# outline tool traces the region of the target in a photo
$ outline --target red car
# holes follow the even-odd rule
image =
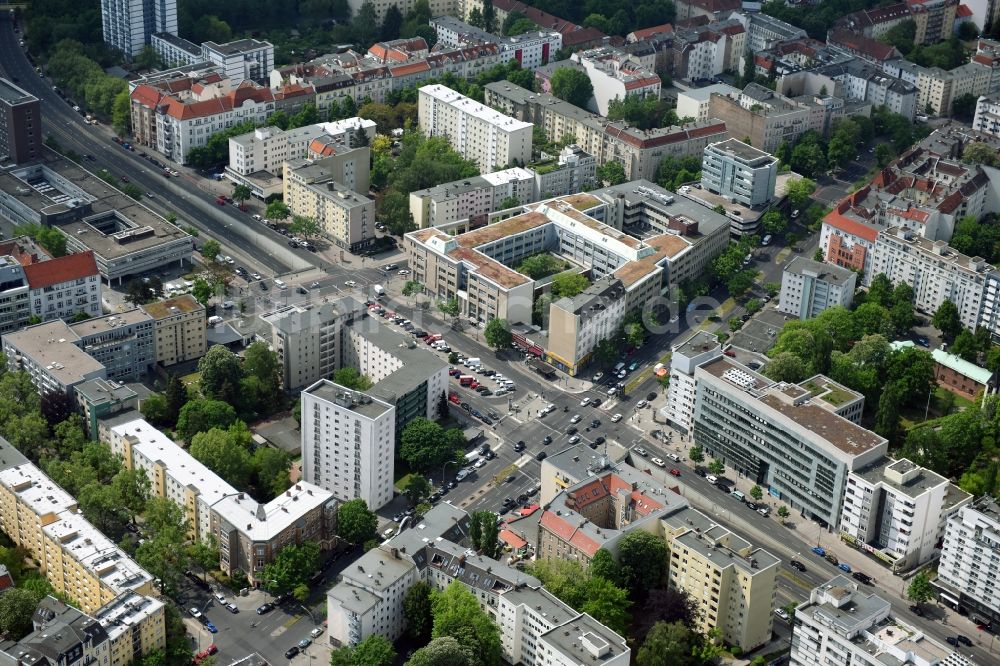
[[[674,468],[673,467],[670,471],[670,474],[676,477],[681,477],[681,473],[678,469]]]
[[[461,400],[459,396],[455,393],[451,393],[449,396],[449,401],[450,401],[455,404],[460,404]]]
[[[213,642],[207,649],[196,654],[193,660],[193,664],[199,664],[210,656],[215,654],[219,651],[217,647]]]
[[[226,205],[226,198],[223,196],[219,196],[216,201],[218,205],[222,206]]]

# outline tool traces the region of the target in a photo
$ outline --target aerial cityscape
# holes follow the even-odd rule
[[[988,666],[1000,658],[1000,241],[1000,2],[965,0],[619,0],[573,3],[556,0],[33,0],[0,5],[0,666],[838,666]]]

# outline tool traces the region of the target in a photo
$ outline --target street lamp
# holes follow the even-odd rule
[[[445,483],[445,472],[447,465],[452,464],[458,464],[454,461],[447,461],[443,464],[442,468],[441,481],[442,487]]]

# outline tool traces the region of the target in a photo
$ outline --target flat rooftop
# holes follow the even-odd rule
[[[730,154],[739,159],[746,162],[754,162],[758,160],[773,161],[776,159],[768,153],[753,147],[735,138],[730,138],[723,141],[709,145],[709,148],[719,152]]]
[[[563,625],[553,628],[539,637],[539,642],[544,642],[565,657],[568,663],[578,664],[582,666],[597,666],[630,650],[625,639],[587,614],[583,614]]]
[[[45,213],[63,234],[92,250],[103,259],[112,260],[173,242],[192,242],[189,235],[137,201],[126,195],[75,163],[44,147],[39,161],[0,171],[0,197],[5,196],[32,210],[32,217],[25,220],[37,223]]]
[[[75,345],[81,339],[63,320],[54,320],[4,335],[4,341],[29,358],[36,364],[45,368],[47,373],[64,386],[71,386],[88,378],[95,373],[104,372],[105,366]]]
[[[264,48],[271,47],[270,43],[249,38],[245,38],[221,44],[209,41],[203,43],[203,47],[227,55],[236,55],[247,51]]]
[[[8,79],[0,78],[0,101],[11,106],[37,101],[37,98],[16,85]]]
[[[521,121],[497,111],[465,96],[445,86],[438,84],[421,86],[418,92],[428,95],[465,113],[484,121],[505,131],[515,131],[534,127],[532,123]]]
[[[886,457],[854,471],[855,475],[872,484],[880,483],[914,499],[927,491],[940,485],[950,483],[947,479],[928,469],[922,468],[907,459],[894,460]],[[886,476],[886,470],[892,470],[902,475],[907,474],[916,470],[921,470],[915,475],[910,477],[903,483],[897,483],[893,478]]]
[[[374,385],[367,393],[391,403],[400,395],[408,393],[421,384],[425,383],[430,376],[447,368],[448,364],[424,346],[416,346],[412,337],[402,335],[369,316],[365,316],[345,325],[345,329],[367,339],[382,350],[390,353],[402,362],[402,366]]]
[[[152,322],[151,316],[138,307],[122,312],[109,315],[103,315],[69,325],[69,328],[82,339],[107,332],[116,329],[144,323]]]
[[[692,335],[674,348],[673,352],[690,358],[721,347],[717,337],[707,331],[697,331]]]
[[[374,420],[391,410],[393,406],[379,399],[368,396],[365,392],[353,390],[324,379],[305,389],[304,392],[353,412],[368,419]]]
[[[205,308],[190,294],[183,294],[179,296],[143,305],[141,308],[151,317],[155,320],[160,320],[172,316],[189,313],[197,311],[204,311]]]
[[[832,284],[843,285],[855,274],[847,269],[830,264],[819,262],[800,256],[796,256],[784,267],[784,272],[796,275],[809,275]]]

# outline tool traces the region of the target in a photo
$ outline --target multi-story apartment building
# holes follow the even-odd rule
[[[144,470],[151,483],[152,495],[170,500],[182,508],[189,523],[189,538],[207,540],[213,536],[220,549],[220,568],[229,575],[238,570],[245,572],[254,584],[258,584],[261,571],[284,545],[310,540],[318,543],[324,548],[332,547],[336,502],[330,492],[302,480],[266,504],[260,504],[234,488],[162,433],[135,414],[135,418],[120,417],[122,422],[107,431],[107,443],[112,452],[121,457],[126,468]]]
[[[176,0],[101,0],[101,8],[103,39],[108,46],[121,52],[126,59],[130,61],[139,54],[150,41],[151,36],[155,33],[165,33],[176,35],[178,31],[178,24]]]
[[[202,50],[201,46],[179,36],[168,33],[154,33],[150,39],[150,45],[166,67],[171,68],[194,65],[202,62]]]
[[[770,154],[752,147],[737,139],[731,138],[724,141],[708,145],[703,153],[701,185],[706,189],[752,208],[766,205],[773,198],[777,174],[778,160]]]
[[[0,656],[11,663],[34,664],[71,663],[78,660],[82,663],[105,664],[112,666],[126,666],[140,660],[147,653],[165,647],[165,632],[164,603],[157,599],[130,593],[126,593],[94,614],[89,615],[50,595],[42,599],[32,618],[33,630],[21,639],[9,639],[0,644]]]
[[[600,45],[607,40],[607,36],[598,29],[591,27],[583,27],[567,20],[540,10],[520,0],[490,0],[499,26],[503,24],[513,13],[527,18],[543,29],[559,32],[562,36],[564,48],[574,50],[584,49]],[[459,6],[459,16],[468,21],[471,13],[475,8],[482,12],[485,0],[464,0]],[[438,16],[432,12],[432,16]]]
[[[420,87],[418,102],[419,128],[426,136],[445,136],[451,144],[463,157],[477,163],[482,172],[489,172],[514,165],[523,165],[531,160],[532,150],[532,125],[503,114],[438,84]]]
[[[1000,592],[996,587],[996,581],[1000,573],[1000,561],[997,554],[997,547],[1000,542],[1000,506],[994,498],[986,496],[973,503],[965,506],[947,520],[941,554],[938,566],[938,576],[934,583],[939,591],[939,599],[955,609],[968,612],[976,623],[988,624],[1000,621]]]
[[[7,79],[0,78],[0,157],[17,164],[32,161],[39,156],[42,146],[42,119],[39,100]]]
[[[72,396],[76,386],[90,380],[107,378],[107,371],[103,364],[77,346],[78,338],[63,321],[57,320],[3,335],[3,352],[7,360],[8,369],[12,371],[25,371],[40,394],[61,393]]]
[[[707,144],[725,139],[729,136],[725,123],[717,120],[687,126],[639,130],[624,122],[609,122],[606,118],[593,114],[545,93],[534,93],[512,83],[504,81],[487,84],[485,93],[487,104],[519,119],[540,126],[548,141],[559,142],[569,135],[587,153],[594,156],[598,166],[613,161],[622,163],[628,180],[653,180],[661,161],[669,156],[701,155]]]
[[[913,21],[915,25],[914,45],[927,45],[951,38],[954,31],[954,23],[959,0],[915,0],[869,9],[863,9],[845,16],[835,24],[836,28],[850,31],[874,39],[882,38],[894,27],[906,21]]]
[[[277,354],[282,370],[282,387],[289,392],[298,391],[332,375],[340,367],[342,330],[345,325],[363,313],[362,306],[351,298],[347,297],[335,302],[304,306],[294,305],[282,308],[260,316],[261,321],[271,326],[267,342]]]
[[[502,53],[509,54],[509,59],[518,61],[522,68],[533,70],[547,63],[562,46],[563,38],[560,32],[552,30],[538,30],[528,31],[516,36],[498,36],[472,26],[453,16],[436,16],[430,20],[431,27],[435,29],[438,38],[436,48],[462,48],[487,44],[498,44]]]
[[[396,439],[394,406],[360,391],[355,391],[326,380],[321,380],[302,391],[302,477],[329,491],[340,501],[362,498],[373,511],[393,500],[393,453]]]
[[[788,98],[755,83],[751,83],[737,95],[711,94],[709,115],[724,121],[731,136],[750,138],[750,145],[772,154],[785,141],[792,143],[806,131],[812,130],[826,136],[834,119],[842,115],[844,104],[842,99],[830,96],[802,96],[795,98]]]
[[[538,200],[577,193],[589,189],[590,185],[596,183],[596,162],[595,157],[583,151],[579,145],[571,144],[562,148],[557,156],[551,156],[528,165],[529,170],[534,172],[534,199]]]
[[[537,579],[528,574],[470,551],[465,544],[469,527],[469,516],[463,511],[444,502],[431,509],[414,529],[406,530],[379,547],[368,552],[353,566],[343,572],[340,582],[327,592],[329,639],[351,646],[376,633],[395,641],[404,631],[403,598],[415,582],[422,581],[441,591],[454,581],[462,583],[476,596],[478,603],[498,629],[505,662],[535,666],[573,666],[599,663],[606,666],[628,666],[630,650],[625,639],[585,614],[579,614],[545,590]]]
[[[369,141],[374,140],[376,125],[373,121],[356,117],[334,122],[316,124],[286,131],[273,126],[256,129],[252,132],[229,139],[229,163],[225,171],[226,177],[234,183],[247,185],[255,196],[263,199],[282,192],[283,162],[301,160],[312,156],[321,157],[325,154],[343,156],[344,167],[349,160],[353,165],[356,156],[350,160],[344,154],[363,147],[356,145],[355,131],[364,131]],[[339,173],[341,183],[358,192],[367,192],[369,169],[359,162],[355,171]],[[324,139],[323,143],[315,143],[316,139]],[[333,144],[327,144],[325,140],[332,140]]]
[[[395,430],[398,436],[409,422],[418,416],[434,420],[439,417],[438,407],[448,388],[448,364],[426,349],[418,348],[412,337],[399,334],[370,317],[365,316],[345,323],[342,333],[340,367],[352,367],[372,381],[373,385],[366,393],[392,405],[395,410]]]
[[[788,263],[783,270],[779,303],[777,309],[782,312],[804,319],[808,319],[819,315],[823,311],[832,307],[850,308],[856,287],[857,276],[855,272],[833,265],[821,263],[799,256]]]
[[[9,332],[14,331],[24,326],[31,316],[29,290],[27,279],[23,267],[13,256],[5,255],[0,257],[0,300],[4,305],[5,312],[0,312],[0,332]]]
[[[259,86],[248,80],[233,80],[226,77],[220,67],[213,65],[196,72],[185,71],[139,82],[130,92],[135,143],[152,147],[167,157],[184,165],[191,149],[204,146],[212,135],[239,123],[250,122],[262,126],[275,109],[273,91],[265,86]]]
[[[67,252],[73,254],[92,251],[100,274],[109,283],[116,279],[120,285],[125,277],[169,267],[183,266],[190,258],[192,250],[191,236],[75,163],[46,148],[40,158],[31,163],[0,171],[0,217],[14,225],[39,224],[55,228],[66,238]],[[81,304],[84,309],[92,302],[93,295],[88,286],[87,305]],[[47,311],[47,303],[43,301],[42,305]]]
[[[833,664],[853,664],[869,666],[891,663],[901,666],[970,666],[972,662],[951,648],[928,637],[924,631],[907,624],[893,615],[890,601],[873,594],[865,594],[846,576],[838,575],[811,591],[809,600],[802,603],[795,609],[790,660],[791,666],[821,666]]]
[[[165,367],[192,360],[200,359],[207,352],[206,309],[191,294],[183,294],[179,296],[140,306],[140,310],[153,320],[155,354],[155,362]]]
[[[600,464],[592,466],[583,475],[570,470],[565,486],[546,504],[538,524],[538,556],[542,558],[571,559],[587,566],[598,550],[606,550],[616,558],[620,539],[635,529],[663,536],[670,551],[668,573],[671,587],[685,591],[698,607],[698,630],[704,632],[717,628],[729,643],[748,650],[768,642],[771,631],[770,609],[773,605],[780,559],[753,545],[688,505],[686,500],[640,471],[622,463],[614,466]],[[554,467],[560,466],[565,457],[560,455]],[[574,483],[567,483],[574,476],[584,477]],[[561,471],[555,471],[555,477],[558,482]]]
[[[698,88],[678,92],[675,111],[679,118],[689,118],[698,123],[707,123],[710,119],[710,101],[713,93],[728,95],[739,94],[740,90],[729,85],[720,83]]]
[[[268,42],[247,38],[221,44],[210,41],[202,42],[201,49],[203,59],[219,67],[227,78],[234,81],[251,80],[260,83],[266,83],[274,66],[274,46]]]
[[[978,100],[975,114],[972,126],[974,130],[995,136],[1000,136],[1000,93],[991,93],[993,94],[980,96]]]
[[[145,374],[155,362],[156,354],[154,321],[152,317],[138,308],[112,315],[85,320],[68,325],[72,335],[77,339],[73,342],[106,368],[107,378],[119,381],[133,381]],[[32,331],[33,326],[25,331]]]
[[[322,234],[335,244],[353,252],[364,248],[375,241],[375,202],[344,184],[343,180],[367,182],[370,151],[365,147],[340,154],[335,153],[318,161],[306,160],[285,161],[283,178],[284,200],[293,214],[314,219],[319,225]]]
[[[485,221],[489,214],[501,208],[501,202],[512,197],[520,204],[526,204],[538,200],[535,196],[535,180],[537,172],[521,167],[514,167],[463,180],[451,182],[409,193],[410,211],[417,229],[442,226],[468,219],[470,224]]]
[[[40,569],[56,592],[74,599],[85,613],[95,613],[121,595],[132,592],[142,595],[154,595],[153,577],[85,519],[78,511],[77,501],[55,483],[8,442],[0,437],[0,528],[16,545],[24,548],[39,564]]]
[[[667,72],[676,77],[692,81],[712,78],[726,71],[739,71],[746,48],[747,33],[743,24],[734,18],[721,21],[693,27],[678,28],[674,32],[671,50],[669,54]]]
[[[78,384],[73,388],[79,413],[83,416],[84,426],[91,440],[98,440],[101,422],[123,412],[134,411],[138,409],[138,394],[126,385],[116,382],[103,379],[93,379]]]
[[[81,315],[96,317],[101,314],[101,281],[93,251],[85,251],[56,258],[34,255],[29,263],[25,263],[25,255],[16,258],[24,264],[23,270],[29,289],[29,314],[46,322],[55,318],[68,319]]]
[[[732,13],[731,18],[737,20],[743,25],[747,32],[745,49],[747,53],[754,54],[771,48],[779,43],[799,39],[806,38],[807,34],[804,30],[761,12],[737,12]]]
[[[915,310],[932,315],[944,300],[950,300],[957,306],[963,326],[973,331],[980,324],[986,298],[987,274],[994,272],[994,268],[979,257],[969,257],[956,252],[943,240],[930,241],[908,227],[894,227],[879,232],[875,244],[871,268],[875,275],[883,273],[895,284],[905,283],[913,286]]]
[[[944,535],[947,520],[972,500],[972,496],[939,475],[904,459],[883,458],[849,473],[840,523],[841,538],[885,562],[895,574],[924,564],[940,554],[939,546]]]
[[[705,331],[699,331],[672,348],[669,373],[670,381],[668,388],[666,416],[669,421],[686,433],[692,430],[695,410],[696,394],[695,371],[697,367],[722,355],[722,348],[716,337]]]
[[[845,61],[799,71],[783,72],[786,68],[783,63],[774,67],[781,76],[776,90],[786,95],[818,95],[825,88],[829,94],[842,98],[849,104],[867,103],[876,108],[884,106],[891,111],[903,116],[912,121],[918,113],[923,113],[924,107],[918,107],[920,92],[915,83],[888,75],[874,65],[857,58],[852,58]]]
[[[609,46],[604,46],[599,48],[573,53],[569,61],[579,65],[588,76],[593,87],[593,111],[607,116],[611,101],[631,96],[660,98],[661,78],[652,70],[647,68],[623,51]],[[543,87],[544,92],[552,91]],[[549,66],[559,68],[559,64]]]
[[[863,397],[820,375],[799,384],[776,383],[724,355],[705,363],[695,369],[696,393],[693,439],[708,455],[719,459],[807,516],[821,520],[832,526],[838,526],[848,473],[884,456],[887,449],[887,440],[857,425],[850,417],[862,411]]]

